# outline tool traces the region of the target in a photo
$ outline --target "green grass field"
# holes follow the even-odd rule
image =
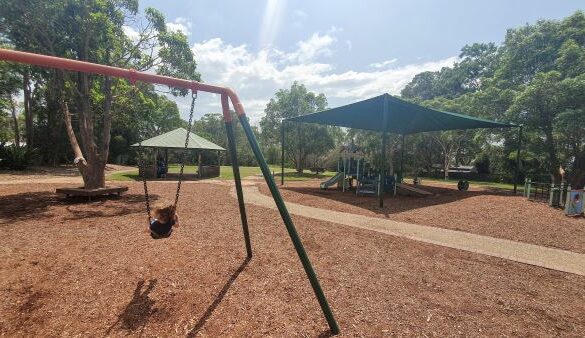
[[[322,179],[333,176],[335,172],[326,172],[317,176],[314,173],[306,172],[300,175],[296,173],[294,169],[290,168],[285,168],[285,181],[298,181],[314,179]],[[107,179],[113,181],[128,181],[139,180],[141,179],[138,174],[138,170],[115,173],[107,176]],[[240,174],[242,178],[261,174],[261,171],[259,167],[252,167],[240,166]],[[231,166],[221,166],[220,171],[220,176],[215,179],[229,180],[233,179],[233,171]],[[190,165],[185,167],[184,172],[187,173],[195,173],[198,167]],[[279,179],[281,168],[278,166],[270,166],[271,171],[277,175],[277,179]],[[169,165],[169,173],[178,173],[180,169],[179,165]]]

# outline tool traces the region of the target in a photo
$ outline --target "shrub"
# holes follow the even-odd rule
[[[36,153],[34,150],[29,150],[26,146],[18,147],[20,146],[10,145],[12,146],[4,147],[0,148],[0,166],[8,168],[12,170],[23,170],[32,165],[32,163]]]

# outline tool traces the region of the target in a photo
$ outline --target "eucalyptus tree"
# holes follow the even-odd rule
[[[0,23],[8,40],[18,49],[125,68],[133,68],[140,71],[154,71],[159,74],[199,80],[193,55],[186,37],[181,31],[168,31],[163,14],[152,8],[147,8],[143,14],[138,12],[139,0],[59,0],[55,1],[31,0],[1,0],[0,5],[3,9],[0,19]],[[121,107],[117,102],[120,97],[131,95],[141,95],[139,90],[130,89],[125,80],[79,72],[73,74],[59,70],[52,70],[45,78],[54,90],[53,100],[57,100],[65,122],[67,134],[86,188],[101,187],[105,185],[105,166],[108,160],[113,117]],[[185,91],[171,88],[171,92],[176,95],[186,95]],[[73,113],[78,121],[77,127],[72,117]]]

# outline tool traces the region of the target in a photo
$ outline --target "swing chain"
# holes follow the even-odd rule
[[[181,154],[181,165],[179,174],[177,187],[174,204],[174,209],[176,210],[180,194],[181,186],[182,182],[182,178],[184,170],[186,154],[188,150],[188,146],[193,122],[194,109],[197,96],[197,91],[192,90],[192,99],[189,118],[188,124],[188,128],[183,151]]]

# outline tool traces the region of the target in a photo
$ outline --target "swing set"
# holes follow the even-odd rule
[[[230,101],[236,113],[255,156],[293,244],[305,271],[328,324],[332,334],[338,334],[340,330],[303,245],[290,216],[277,186],[247,119],[243,106],[235,92],[229,88],[206,84],[194,81],[141,72],[131,69],[126,69],[86,62],[50,56],[4,49],[0,49],[0,60],[52,68],[124,78],[133,83],[139,81],[191,90],[193,97],[200,91],[220,95],[223,116],[227,134],[236,190],[248,259],[252,257],[252,251],[239,169],[237,158],[233,121],[229,106]],[[181,180],[179,180],[175,203],[178,199]],[[144,180],[145,193],[148,198],[147,184]]]

